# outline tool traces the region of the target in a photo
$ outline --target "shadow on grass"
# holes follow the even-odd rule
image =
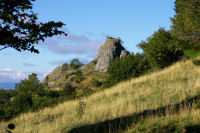
[[[147,118],[151,116],[152,117],[159,117],[164,116],[167,114],[172,114],[179,113],[182,109],[186,108],[188,109],[192,109],[192,104],[195,103],[199,102],[200,98],[200,95],[194,96],[196,97],[186,99],[179,103],[174,105],[170,105],[158,108],[154,110],[146,110],[140,113],[136,113],[129,116],[126,116],[117,118],[110,120],[106,120],[106,121],[93,124],[89,125],[80,126],[70,130],[69,133],[105,133],[118,132],[128,129],[126,128],[138,122],[139,120]],[[191,126],[188,131],[189,131],[193,128]]]
[[[200,133],[200,124],[196,125],[188,126],[185,128],[186,132],[187,133]]]
[[[193,59],[193,64],[197,66],[200,66],[200,60],[199,59],[195,59],[194,61]]]

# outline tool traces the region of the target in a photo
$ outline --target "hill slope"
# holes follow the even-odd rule
[[[200,112],[199,108],[195,110],[192,107],[190,108],[191,103],[199,100],[200,90],[200,67],[194,65],[191,60],[177,63],[161,71],[157,72],[117,84],[117,85],[109,89],[99,92],[81,100],[82,101],[69,101],[52,108],[47,108],[37,112],[32,112],[20,115],[20,116],[8,122],[2,123],[0,125],[0,132],[4,129],[9,122],[14,122],[16,126],[15,133],[28,132],[39,132],[43,133],[48,132],[95,132],[110,132],[122,129],[128,132],[135,132],[139,125],[135,124],[142,118],[151,120],[151,124],[147,125],[146,128],[151,125],[153,120],[160,121],[159,117],[165,116],[166,121],[162,119],[164,123],[171,119],[176,119],[181,121],[185,115],[178,115],[177,117],[173,117],[174,113],[190,114],[191,119],[194,118],[195,122],[200,122],[197,116]],[[151,117],[159,119],[151,119]],[[128,126],[130,130],[126,130]]]

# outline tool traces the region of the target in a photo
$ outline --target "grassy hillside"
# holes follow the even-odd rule
[[[50,74],[46,76],[44,80],[42,82],[47,84],[48,86],[47,90],[48,89],[53,90],[62,90],[65,85],[66,84],[70,84],[74,87],[78,89],[76,90],[81,93],[80,91],[81,91],[85,88],[89,88],[95,91],[99,90],[97,87],[92,85],[93,80],[95,79],[96,81],[103,82],[107,75],[108,74],[100,72],[96,70],[95,71],[94,64],[95,66],[94,61],[87,64],[78,69],[74,69],[69,67],[70,66],[65,67],[64,65],[56,67]],[[83,75],[83,79],[80,81],[78,81],[78,76],[77,78],[76,73],[77,71],[81,71]],[[79,94],[77,95],[82,95],[80,94]]]
[[[111,132],[123,130],[123,132],[158,132],[162,129],[168,131],[169,126],[174,132],[174,124],[176,131],[176,126],[181,127],[178,131],[183,132],[187,127],[197,124],[197,129],[200,122],[199,114],[200,112],[198,105],[200,90],[200,67],[193,64],[191,60],[189,61],[177,63],[161,71],[160,71],[124,82],[122,82],[111,88],[94,94],[79,101],[69,101],[52,108],[46,108],[37,112],[31,112],[23,114],[8,122],[0,123],[0,133],[4,130],[7,124],[13,122],[16,126],[15,132],[17,133],[28,132],[52,133],[57,132]],[[185,123],[188,122],[188,125]],[[149,128],[154,127],[156,128]]]

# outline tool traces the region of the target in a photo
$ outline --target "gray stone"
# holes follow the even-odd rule
[[[124,57],[130,54],[130,52],[126,50],[122,50],[120,55],[120,59],[122,57]]]
[[[100,48],[97,56],[95,59],[96,64],[95,65],[95,69],[100,71],[102,72],[106,72],[109,66],[113,62],[115,58],[120,57],[121,53],[123,55],[121,56],[126,56],[127,52],[124,51],[126,51],[124,47],[122,46],[120,38],[116,38],[108,37],[107,36],[106,41]],[[125,52],[122,52],[123,51]]]

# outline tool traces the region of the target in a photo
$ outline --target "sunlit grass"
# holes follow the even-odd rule
[[[141,112],[148,109],[155,109],[161,106],[178,103],[187,98],[192,97],[200,93],[200,68],[192,63],[192,60],[177,63],[170,67],[160,71],[124,82],[122,82],[111,88],[94,94],[81,100],[85,103],[85,106],[81,119],[78,114],[79,106],[79,100],[72,101],[68,101],[57,106],[52,108],[49,107],[39,111],[22,114],[16,118],[10,121],[6,122],[0,124],[0,133],[4,130],[7,124],[11,122],[16,124],[16,128],[14,132],[18,133],[27,132],[53,133],[56,132],[68,131],[76,127],[83,125],[91,124],[119,117],[131,115],[131,114]],[[195,115],[191,117],[197,117]]]

